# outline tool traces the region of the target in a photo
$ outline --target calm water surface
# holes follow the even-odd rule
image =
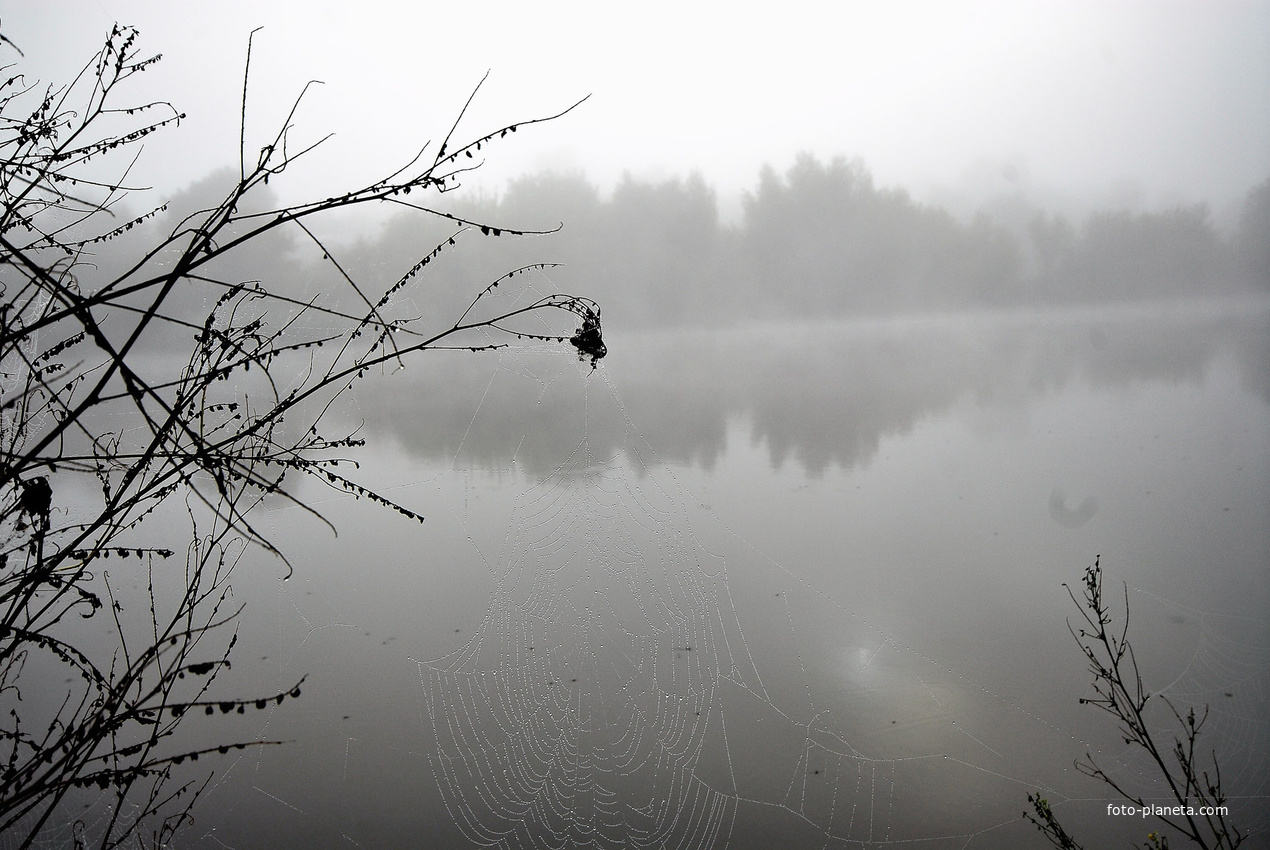
[[[249,734],[293,743],[227,758],[206,794],[191,840],[197,846],[716,847],[1039,847],[1040,836],[1018,819],[1029,791],[1042,789],[1078,834],[1138,841],[1149,826],[1107,818],[1105,791],[1071,767],[1088,750],[1120,778],[1150,775],[1118,741],[1107,718],[1077,703],[1090,682],[1064,620],[1075,611],[1064,590],[1101,553],[1110,586],[1128,585],[1131,630],[1149,689],[1211,708],[1210,732],[1240,825],[1258,831],[1251,846],[1266,846],[1270,559],[1270,309],[1258,300],[1027,314],[1002,313],[610,336],[610,356],[596,372],[564,355],[515,349],[484,357],[439,354],[425,367],[363,389],[351,411],[369,438],[360,479],[428,519],[421,525],[315,486],[303,494],[339,526],[339,537],[296,510],[274,509],[266,521],[298,567],[293,578],[263,558],[243,567],[234,589],[247,602],[235,668],[242,689],[285,687],[307,673],[304,698],[244,721]]]

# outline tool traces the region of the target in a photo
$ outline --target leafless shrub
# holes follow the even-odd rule
[[[1127,585],[1122,627],[1114,628],[1111,607],[1104,595],[1100,558],[1084,573],[1082,598],[1065,585],[1085,624],[1069,628],[1088,663],[1094,695],[1079,700],[1114,716],[1124,743],[1144,753],[1168,792],[1168,800],[1163,804],[1127,787],[1101,767],[1090,754],[1075,763],[1080,772],[1105,784],[1140,813],[1149,804],[1161,821],[1199,848],[1234,850],[1245,838],[1226,818],[1227,798],[1223,791],[1216,752],[1206,755],[1196,747],[1209,711],[1190,708],[1184,714],[1164,696],[1146,691],[1128,635],[1129,614]],[[1049,802],[1038,793],[1027,795],[1033,811],[1024,813],[1053,846],[1066,850],[1080,850],[1081,846],[1060,824]],[[1153,729],[1146,716],[1149,702],[1164,703],[1176,724],[1171,747],[1162,746],[1160,730]],[[1170,847],[1167,832],[1149,832],[1144,846],[1152,850]]]
[[[399,303],[463,233],[494,237],[529,233],[457,217],[428,204],[481,162],[479,151],[524,127],[568,113],[508,125],[464,143],[456,139],[458,120],[435,149],[426,146],[408,163],[380,180],[332,198],[273,206],[262,187],[320,144],[296,145],[292,127],[303,93],[271,142],[249,154],[242,129],[237,179],[221,200],[172,222],[163,204],[138,215],[122,213],[139,142],[185,117],[167,102],[116,105],[124,84],[160,60],[138,54],[136,30],[115,26],[101,50],[68,86],[41,88],[8,64],[0,75],[0,704],[0,832],[20,835],[26,848],[47,828],[68,823],[68,800],[90,788],[113,799],[102,822],[71,824],[76,845],[169,845],[207,782],[184,765],[206,755],[277,743],[253,740],[193,749],[175,734],[189,712],[219,715],[265,708],[300,695],[300,682],[263,697],[225,698],[239,604],[229,595],[230,576],[245,546],[282,554],[252,521],[252,511],[267,498],[292,500],[286,476],[307,476],[420,521],[422,517],[352,480],[338,457],[361,444],[354,434],[327,437],[324,416],[339,395],[372,371],[437,348],[497,349],[516,339],[570,344],[593,363],[605,354],[597,305],[585,298],[554,294],[499,308],[493,295],[502,282],[538,267],[519,268],[488,284],[453,323],[427,332]],[[377,291],[346,273],[308,224],[322,214],[372,203],[394,203],[449,222],[454,232]],[[313,243],[336,274],[344,291],[302,298],[269,281],[229,276],[233,260],[280,231]],[[158,526],[184,516],[185,563]],[[185,340],[182,355],[145,353],[155,338]],[[195,315],[180,294],[193,286],[211,307]],[[554,327],[552,316],[571,318],[569,327]],[[0,36],[0,49],[17,49]]]

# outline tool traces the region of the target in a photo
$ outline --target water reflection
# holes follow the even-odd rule
[[[1259,298],[1241,301],[1187,302],[1031,312],[1023,311],[754,326],[727,330],[673,329],[626,336],[611,330],[612,350],[605,364],[621,394],[586,392],[589,380],[562,373],[562,358],[543,358],[540,352],[509,351],[494,359],[442,353],[418,371],[370,386],[360,394],[360,411],[372,433],[390,434],[412,455],[502,469],[512,462],[537,475],[549,473],[585,435],[593,452],[602,457],[625,451],[629,429],[636,428],[664,461],[712,468],[724,452],[729,420],[740,417],[749,425],[751,439],[764,444],[774,467],[791,460],[815,476],[832,464],[847,470],[870,461],[884,438],[908,433],[916,423],[961,404],[1019,406],[1081,380],[1094,387],[1123,387],[1143,381],[1198,382],[1217,357],[1233,358],[1245,387],[1270,404],[1270,301]],[[1069,508],[1057,497],[1050,507],[1058,523],[1087,521],[1095,506],[1082,500]],[[581,420],[575,413],[581,394],[590,402]]]
[[[850,847],[909,842],[952,848],[1018,846],[1032,836],[1017,817],[1035,786],[1064,801],[1070,827],[1109,838],[1105,816],[1070,763],[1090,750],[1128,771],[1116,738],[1075,701],[1088,681],[1065,631],[1062,587],[1100,550],[1131,589],[1145,677],[1186,702],[1216,702],[1207,742],[1228,756],[1222,778],[1246,795],[1263,793],[1270,729],[1261,716],[1267,696],[1266,553],[1270,553],[1266,302],[1040,314],[1006,313],[610,336],[611,353],[596,372],[572,358],[511,349],[494,356],[437,353],[424,370],[363,387],[357,400],[371,438],[363,476],[427,519],[422,528],[350,500],[318,505],[340,521],[337,542],[276,519],[303,571],[271,592],[275,601],[243,634],[272,633],[281,674],[311,673],[303,714],[276,714],[268,734],[298,743],[262,754],[251,767],[251,794],[223,785],[217,841],[234,843],[234,825],[266,823],[293,847],[339,833],[363,845],[516,846]]]

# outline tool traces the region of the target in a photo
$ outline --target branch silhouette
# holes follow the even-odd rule
[[[229,582],[245,551],[253,546],[287,558],[252,519],[265,499],[284,499],[335,526],[295,495],[287,477],[311,479],[421,521],[421,515],[359,483],[341,467],[362,442],[355,431],[328,436],[328,415],[337,399],[370,373],[438,349],[495,350],[518,338],[536,344],[568,344],[593,365],[605,355],[598,304],[586,298],[558,293],[508,305],[495,298],[500,283],[551,264],[519,267],[488,284],[452,324],[429,328],[407,308],[430,263],[469,233],[494,238],[537,233],[458,217],[429,203],[482,163],[476,154],[522,127],[562,118],[580,104],[457,143],[466,104],[430,162],[420,153],[386,176],[333,197],[279,205],[265,187],[324,141],[297,146],[290,140],[307,85],[271,139],[253,158],[246,147],[253,31],[244,72],[237,175],[216,202],[180,216],[163,203],[137,215],[123,213],[143,139],[179,125],[185,115],[163,101],[117,106],[128,81],[160,61],[139,53],[136,30],[115,25],[101,49],[67,86],[41,88],[6,64],[0,97],[0,705],[0,831],[31,847],[48,827],[75,819],[69,803],[92,790],[110,800],[104,823],[73,825],[76,844],[168,846],[212,777],[190,770],[199,757],[283,743],[258,739],[191,748],[177,733],[184,717],[264,710],[300,696],[301,680],[267,696],[237,697],[229,680],[240,604],[233,601]],[[325,213],[388,202],[452,224],[456,231],[380,289],[348,272],[310,225]],[[319,249],[343,291],[301,297],[282,280],[256,280],[236,267],[286,232]],[[183,560],[169,539],[175,515],[188,538]],[[206,298],[202,308],[190,308],[190,291]],[[0,35],[0,49],[20,50]]]
[[[1100,557],[1084,571],[1082,597],[1064,584],[1084,623],[1068,629],[1081,649],[1093,678],[1093,696],[1081,698],[1079,703],[1097,708],[1115,718],[1123,742],[1147,754],[1155,775],[1167,787],[1168,804],[1149,803],[1147,796],[1129,787],[1101,767],[1089,753],[1074,765],[1083,774],[1099,781],[1140,811],[1151,804],[1162,822],[1195,846],[1209,850],[1234,850],[1245,838],[1226,818],[1226,805],[1216,753],[1211,753],[1211,771],[1205,767],[1196,746],[1209,712],[1206,706],[1198,716],[1193,706],[1184,714],[1166,697],[1146,691],[1128,634],[1129,622],[1128,589],[1125,585],[1123,621],[1119,628],[1114,627],[1113,611],[1104,594]],[[1038,793],[1027,795],[1033,811],[1024,813],[1053,846],[1067,850],[1080,850],[1081,845],[1061,826],[1049,802]],[[1152,700],[1164,703],[1176,724],[1171,747],[1161,743],[1162,733],[1148,721],[1147,710]],[[1152,850],[1170,847],[1168,833],[1150,832],[1144,846]]]

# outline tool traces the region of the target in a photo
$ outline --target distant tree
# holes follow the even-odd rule
[[[1010,234],[983,216],[964,226],[945,211],[918,204],[903,190],[878,188],[862,162],[839,157],[824,165],[811,154],[801,154],[782,178],[769,167],[762,170],[757,191],[745,197],[742,240],[746,266],[759,281],[755,288],[784,313],[811,315],[867,311],[882,312],[941,308],[1016,298],[1020,267],[1019,250]]]
[[[1270,289],[1270,178],[1250,190],[1246,197],[1235,242],[1238,272],[1253,286],[1260,289]]]
[[[1036,259],[1037,275],[1042,281],[1046,282],[1063,274],[1071,260],[1076,240],[1076,232],[1068,220],[1060,214],[1049,214],[1039,211],[1028,221],[1027,232],[1032,252]]]
[[[167,103],[117,104],[121,86],[159,60],[138,54],[136,30],[115,26],[101,50],[68,86],[42,88],[6,65],[0,97],[0,827],[8,846],[30,847],[56,826],[55,839],[81,846],[168,846],[207,782],[190,762],[265,741],[227,741],[193,748],[176,734],[187,715],[243,713],[300,696],[300,682],[259,697],[227,692],[238,605],[228,594],[232,571],[246,546],[284,555],[254,522],[254,510],[268,498],[298,502],[288,480],[303,476],[417,519],[422,518],[351,479],[341,458],[362,442],[350,434],[327,436],[326,415],[335,399],[365,376],[438,348],[496,350],[514,339],[567,343],[593,364],[605,354],[598,307],[590,300],[563,294],[503,303],[499,286],[530,269],[517,268],[480,287],[439,329],[424,330],[410,299],[434,262],[464,238],[527,233],[442,211],[431,202],[479,165],[484,149],[522,128],[563,114],[511,124],[465,142],[456,138],[458,120],[441,141],[378,181],[333,197],[281,206],[265,187],[320,144],[297,141],[293,124],[303,93],[272,138],[256,152],[241,143],[237,173],[187,193],[184,209],[157,206],[139,215],[122,212],[132,195],[127,176],[142,140],[185,117]],[[377,288],[349,273],[310,227],[316,216],[369,203],[391,203],[447,225],[445,236],[398,263],[393,278]],[[321,257],[341,290],[298,295],[284,283],[258,277],[276,250],[304,248]],[[172,545],[171,522],[183,517],[185,542]],[[98,801],[92,821],[83,820],[85,793]]]
[[[1157,213],[1103,212],[1092,215],[1086,221],[1065,276],[1080,296],[1095,299],[1158,297],[1192,293],[1209,294],[1227,284],[1224,250],[1204,204],[1175,208]]]
[[[699,321],[700,314],[714,309],[714,298],[702,299],[701,294],[712,289],[711,274],[716,255],[719,232],[715,195],[698,173],[692,173],[687,180],[672,179],[654,183],[635,180],[628,174],[619,182],[605,208],[598,244],[613,291],[605,299],[606,304],[621,299],[631,320],[643,324],[671,324]],[[718,304],[719,309],[726,310],[728,305]]]
[[[1207,757],[1197,745],[1208,715],[1207,706],[1198,713],[1193,706],[1182,712],[1163,695],[1150,693],[1144,685],[1132,645],[1128,639],[1128,601],[1126,585],[1122,626],[1114,626],[1112,608],[1103,593],[1103,574],[1099,558],[1085,571],[1081,599],[1068,587],[1068,592],[1080,613],[1084,624],[1069,628],[1084,656],[1093,679],[1093,695],[1079,699],[1082,704],[1093,706],[1116,718],[1118,733],[1125,743],[1146,755],[1163,794],[1168,811],[1157,818],[1191,844],[1210,850],[1234,850],[1245,838],[1226,820],[1227,801],[1215,752]],[[1048,801],[1039,792],[1027,795],[1033,811],[1024,813],[1053,846],[1066,850],[1081,850],[1081,846],[1062,826]],[[1151,795],[1127,786],[1088,755],[1075,767],[1086,776],[1096,779],[1141,813]],[[1175,723],[1172,744],[1168,746],[1152,721],[1152,710],[1162,705]],[[1168,850],[1168,832],[1150,832],[1144,846],[1150,850]],[[1156,796],[1151,805],[1161,807]]]
[[[980,304],[1015,303],[1021,295],[1021,256],[1019,248],[1012,235],[994,222],[985,213],[976,216],[958,241],[960,247],[945,273],[949,276],[954,298],[962,299],[963,303]]]
[[[603,301],[608,318],[628,326],[717,321],[734,316],[741,309],[733,290],[721,299],[716,269],[721,257],[720,234],[715,194],[698,174],[652,183],[625,175],[607,199],[582,174],[546,172],[516,179],[499,195],[466,195],[445,208],[461,218],[528,223],[557,230],[545,238],[553,257],[562,261],[549,275],[566,287],[584,282]],[[528,263],[541,246],[524,240],[503,240],[481,252],[440,259],[447,272],[447,292],[438,296],[453,299],[496,269]],[[388,222],[379,237],[360,243],[350,255],[352,265],[370,275],[383,274],[385,257],[405,256],[418,241],[418,226],[404,220]]]

